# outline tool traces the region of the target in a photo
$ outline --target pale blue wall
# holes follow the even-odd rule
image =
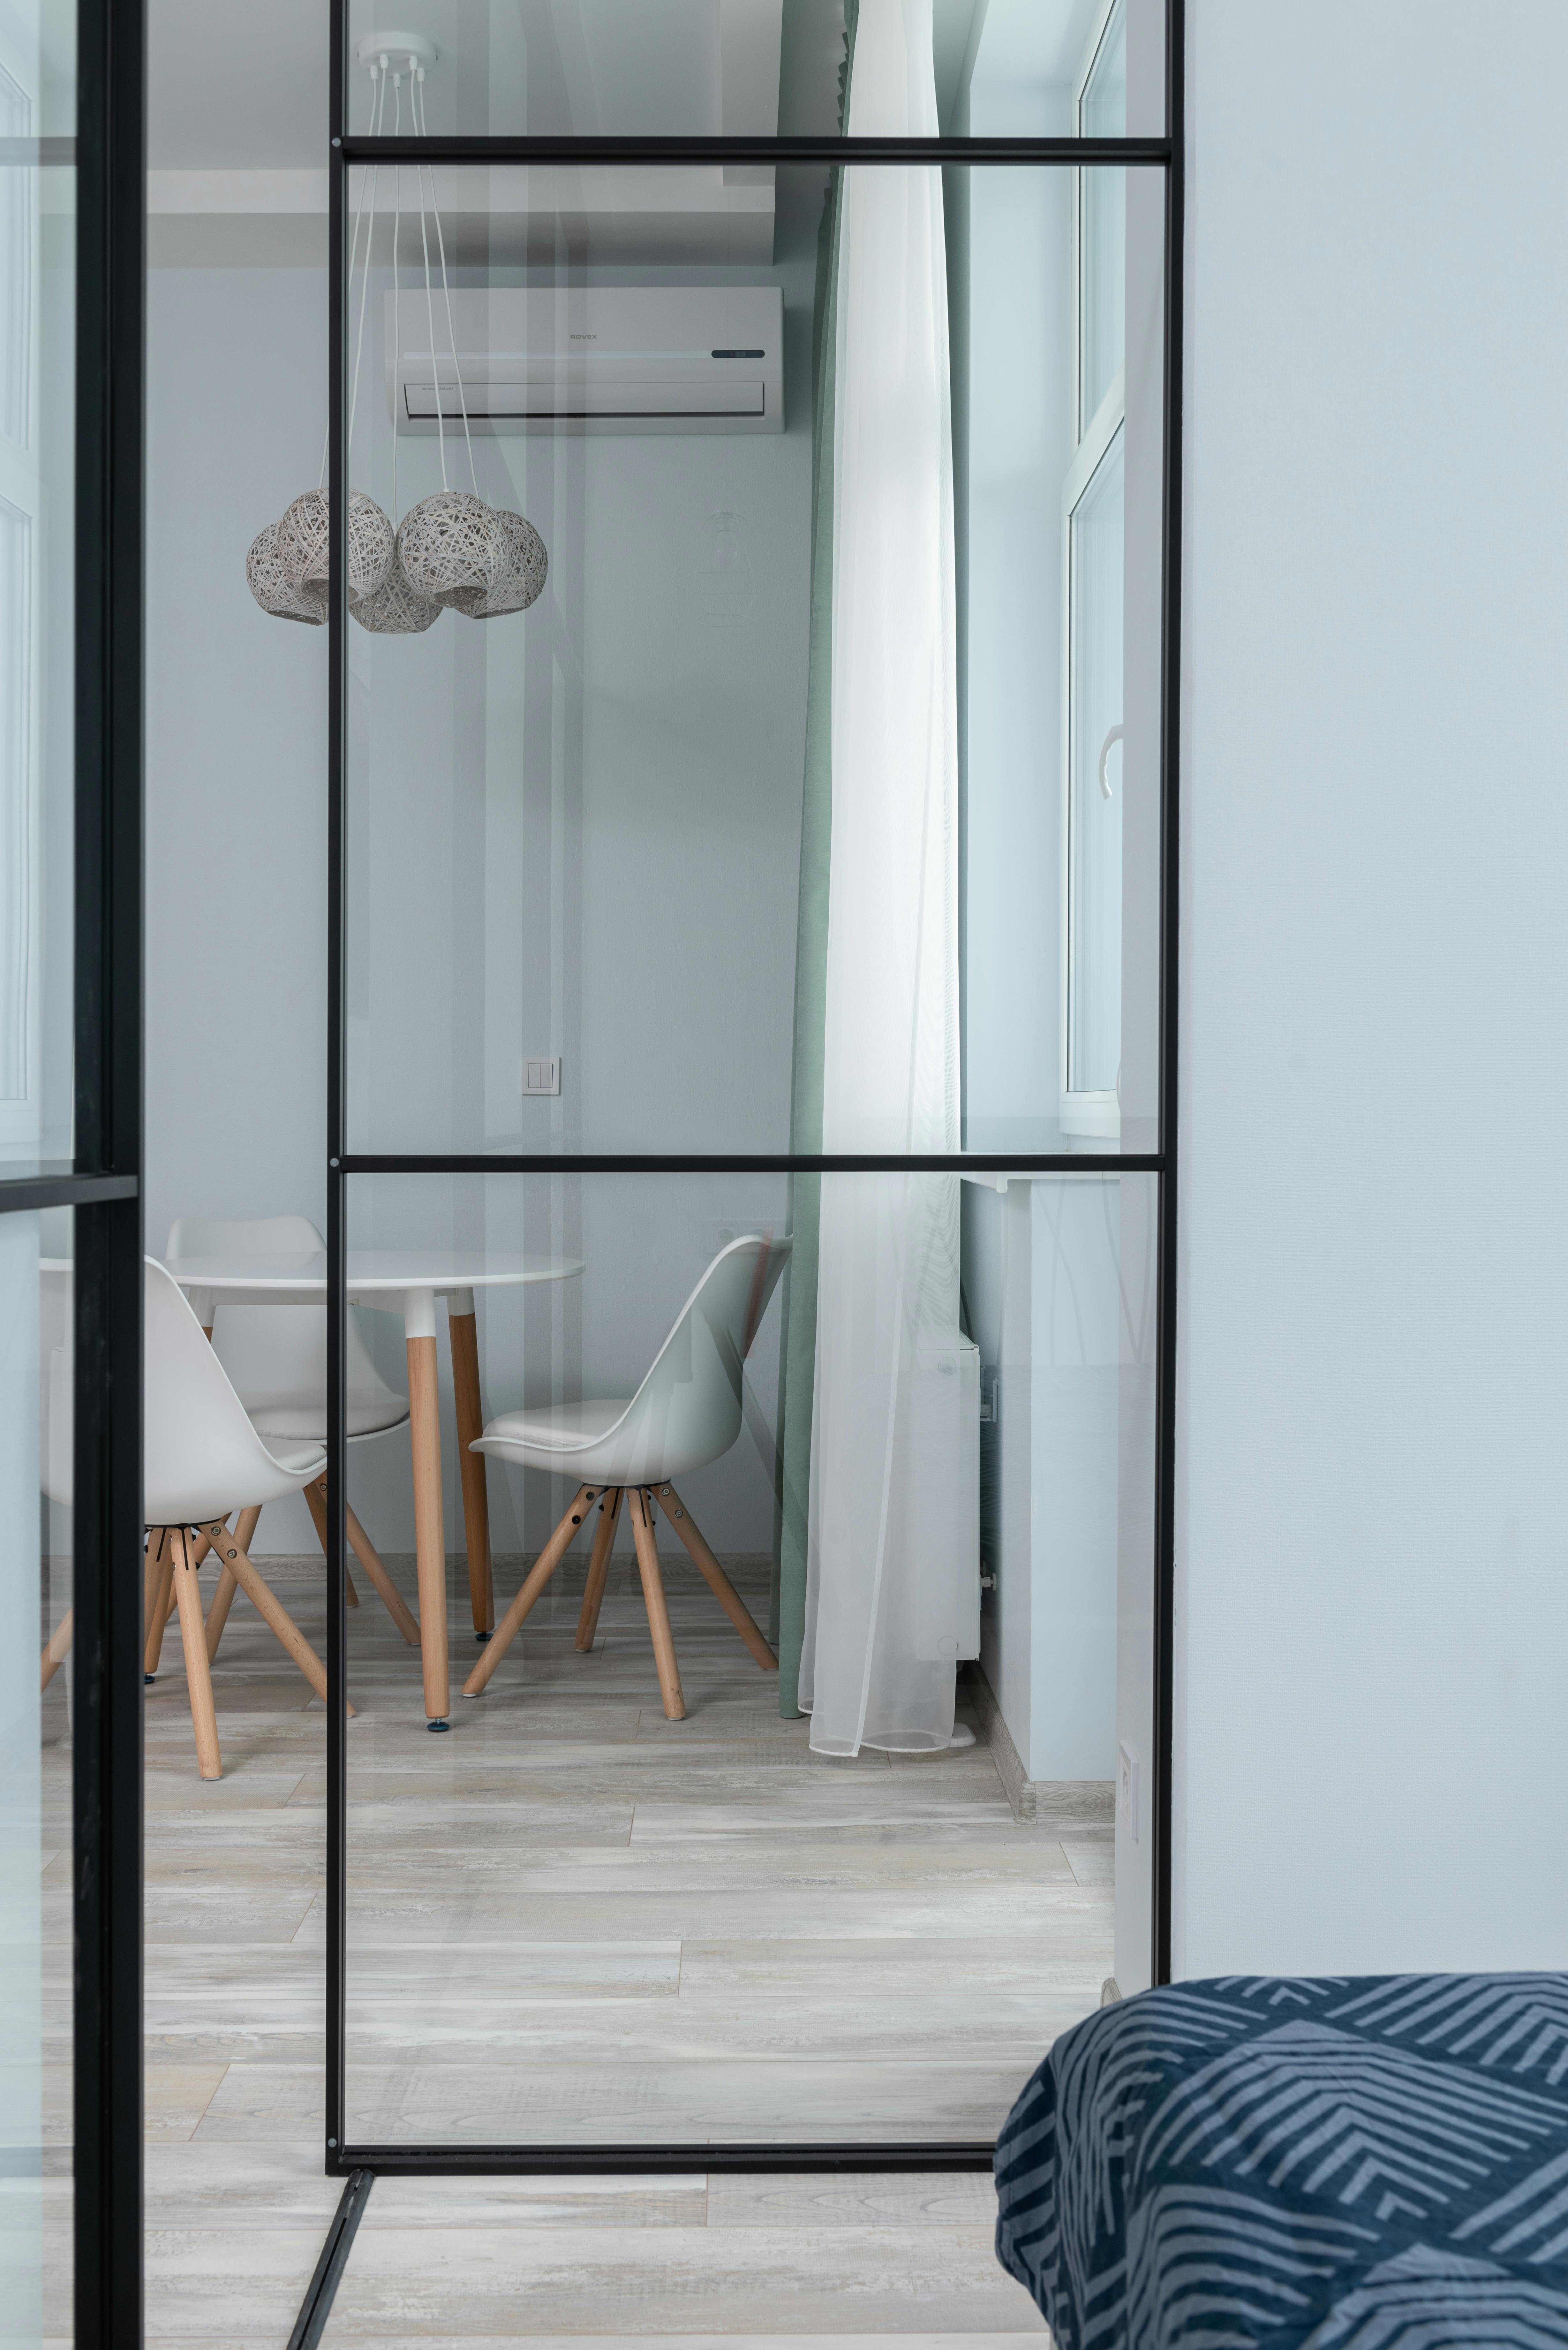
[[[1420,0],[1324,0],[1309,10],[1206,0],[1190,13],[1181,1163],[1182,1420],[1178,1568],[1176,1960],[1179,1971],[1561,1966],[1568,1938],[1568,1538],[1564,1035],[1567,1031],[1568,443],[1558,426],[1568,369],[1566,12],[1545,0],[1502,0],[1483,11]]]

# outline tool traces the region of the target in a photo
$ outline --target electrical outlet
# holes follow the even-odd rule
[[[530,1056],[522,1063],[522,1091],[524,1096],[559,1096],[561,1064],[559,1057],[543,1058]]]
[[[706,1220],[703,1227],[706,1253],[709,1261],[755,1228],[754,1224],[739,1218]]]
[[[1138,1761],[1123,1742],[1118,1748],[1117,1805],[1119,1825],[1132,1844],[1137,1844],[1140,1841],[1139,1789],[1140,1772]]]

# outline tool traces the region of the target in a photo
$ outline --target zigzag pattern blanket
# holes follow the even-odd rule
[[[1532,1974],[1310,1980],[1228,1979],[1168,1986],[1106,2008],[1060,2037],[1012,2109],[997,2147],[998,2258],[1035,2298],[1061,2350],[1568,2350],[1568,1975]]]

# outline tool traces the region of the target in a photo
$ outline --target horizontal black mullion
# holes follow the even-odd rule
[[[435,133],[421,137],[348,134],[337,144],[346,161],[440,164],[572,163],[696,165],[806,163],[1169,165],[1173,145],[1166,138],[778,138],[468,135]]]
[[[993,2142],[902,2143],[753,2143],[725,2146],[704,2141],[690,2145],[561,2145],[493,2146],[471,2145],[347,2147],[331,2160],[334,2176],[359,2169],[390,2176],[593,2174],[623,2175],[720,2171],[761,2173],[991,2170],[996,2152]]]
[[[961,1154],[349,1154],[339,1162],[346,1175],[720,1174],[994,1173],[1020,1174],[1109,1173],[1159,1174],[1165,1164],[1161,1154],[975,1153]]]
[[[0,1213],[67,1206],[88,1206],[101,1202],[136,1198],[139,1180],[133,1175],[96,1175],[52,1174],[9,1180],[0,1176]]]

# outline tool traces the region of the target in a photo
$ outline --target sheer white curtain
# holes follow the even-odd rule
[[[953,1152],[960,1143],[956,639],[948,321],[940,172],[932,168],[850,167],[844,173],[836,307],[831,740],[832,807],[825,1016],[824,1151]],[[916,1750],[946,1744],[953,1726],[955,1665],[919,1652],[942,1577],[961,1570],[939,1489],[958,1387],[951,1374],[959,1315],[959,1184],[957,1177],[825,1177],[822,1184],[805,1637],[800,1695],[815,1752],[848,1755],[863,1743]],[[853,135],[936,135],[931,0],[859,0],[846,129]]]

